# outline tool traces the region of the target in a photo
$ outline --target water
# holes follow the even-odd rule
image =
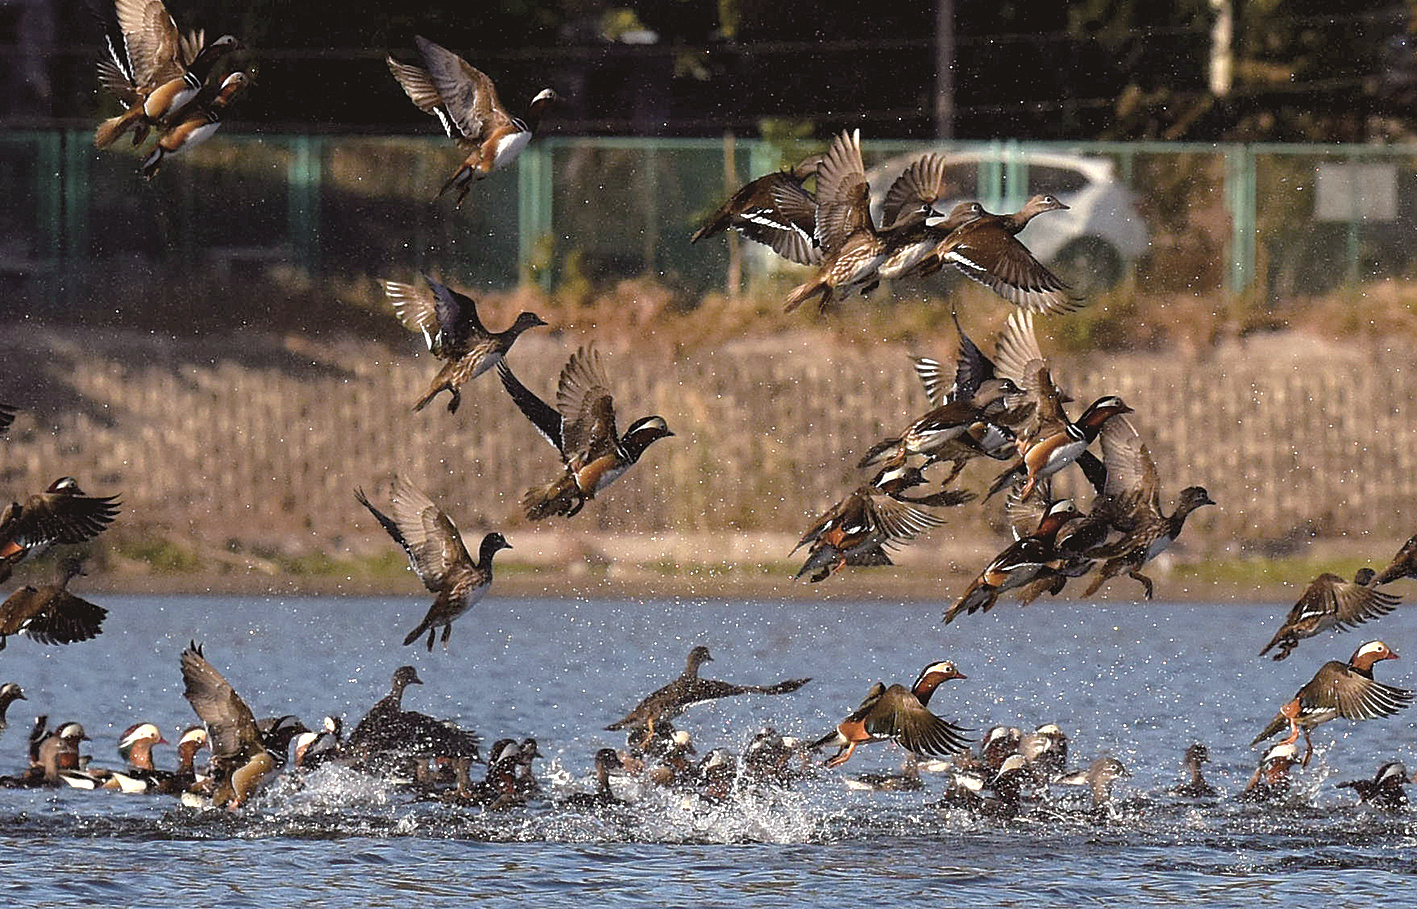
[[[0,773],[20,770],[29,723],[36,712],[85,724],[96,764],[117,766],[117,735],[140,719],[157,722],[170,738],[196,718],[183,698],[177,654],[193,638],[260,716],[295,712],[313,726],[327,713],[342,714],[350,726],[386,691],[393,668],[411,662],[427,684],[408,689],[407,706],[476,728],[486,739],[535,735],[546,757],[537,772],[560,788],[587,785],[594,749],[623,741],[601,728],[679,671],[690,647],[704,642],[716,656],[704,675],[758,684],[809,674],[815,681],[793,695],[731,699],[692,707],[676,724],[692,732],[701,754],[718,745],[739,749],[764,724],[801,736],[821,736],[879,680],[907,683],[930,660],[952,658],[970,678],[942,687],[931,707],[965,726],[1060,724],[1069,734],[1074,766],[1111,753],[1131,770],[1109,815],[1090,815],[1081,792],[1056,788],[1057,812],[1006,824],[925,807],[942,785],[927,774],[927,793],[849,792],[835,770],[785,793],[755,795],[719,807],[651,791],[637,804],[604,819],[537,806],[501,814],[423,803],[338,769],[321,770],[301,789],[275,786],[239,817],[181,809],[168,799],[70,791],[0,791],[0,894],[12,905],[127,905],[167,901],[237,906],[556,905],[834,906],[887,905],[1167,905],[1180,900],[1218,905],[1292,900],[1311,905],[1408,906],[1413,890],[1414,815],[1362,809],[1335,781],[1371,775],[1380,762],[1398,758],[1417,769],[1415,711],[1356,725],[1340,719],[1317,730],[1315,760],[1298,777],[1299,798],[1283,807],[1177,802],[1163,793],[1178,780],[1181,752],[1194,740],[1209,745],[1208,779],[1230,794],[1242,787],[1256,764],[1249,740],[1324,659],[1345,658],[1366,638],[1381,637],[1401,653],[1417,639],[1417,621],[1404,609],[1354,633],[1309,639],[1283,664],[1255,657],[1285,611],[1283,606],[1011,604],[942,627],[939,605],[823,602],[488,600],[455,625],[449,653],[398,646],[426,605],[424,600],[372,598],[96,597],[111,610],[104,634],[92,642],[54,649],[15,637],[0,657],[0,674],[26,688],[0,738]],[[900,750],[880,744],[860,748],[845,772],[894,769]],[[1378,664],[1378,677],[1410,688],[1417,680],[1404,660]],[[160,745],[157,763],[172,766],[173,750]]]

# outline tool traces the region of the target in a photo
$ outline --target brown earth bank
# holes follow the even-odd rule
[[[89,590],[420,594],[397,548],[352,498],[356,487],[385,502],[391,477],[404,474],[428,491],[470,537],[501,529],[517,548],[499,558],[498,595],[819,597],[947,602],[1008,541],[996,502],[949,508],[946,525],[898,552],[899,567],[842,572],[820,585],[791,580],[804,555],[791,549],[814,518],[867,478],[854,465],[860,452],[925,409],[906,354],[951,355],[957,338],[944,308],[905,307],[909,330],[890,322],[888,307],[744,329],[769,303],[734,302],[716,324],[702,307],[682,318],[630,287],[618,314],[595,305],[560,331],[541,330],[523,337],[509,359],[524,382],[550,398],[559,367],[576,347],[592,339],[605,353],[622,420],[661,413],[676,432],[573,521],[530,525],[516,506],[523,488],[558,471],[556,459],[489,375],[468,387],[456,415],[439,403],[418,414],[408,409],[436,369],[413,337],[376,340],[339,334],[236,332],[202,335],[16,323],[0,325],[0,400],[21,410],[0,446],[0,497],[22,498],[62,475],[78,476],[89,493],[122,495],[124,514],[94,545]],[[1291,600],[1317,571],[1380,567],[1417,525],[1417,442],[1409,409],[1417,394],[1417,355],[1409,345],[1334,324],[1323,330],[1213,334],[1197,341],[1077,351],[1072,317],[1039,323],[1057,377],[1080,402],[1109,391],[1127,398],[1161,472],[1163,508],[1183,485],[1200,482],[1220,505],[1196,513],[1172,556],[1152,570],[1162,599]],[[988,298],[964,293],[964,324],[987,350],[1007,309]],[[483,317],[498,326],[537,297],[493,299]],[[992,462],[967,469],[960,484],[981,493],[998,468]],[[1141,589],[1125,577],[1104,588],[1106,598],[1130,601]],[[1065,474],[1059,493],[1091,497]]]

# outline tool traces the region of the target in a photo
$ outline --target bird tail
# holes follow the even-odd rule
[[[840,744],[843,738],[838,730],[834,729],[831,733],[814,742],[808,746],[808,750],[816,751],[833,744]]]
[[[900,445],[901,440],[898,438],[891,438],[879,442],[872,446],[858,464],[858,468],[866,468],[880,461],[883,454],[893,447]]]
[[[986,501],[1018,479],[1026,475],[1026,467],[1020,458],[1009,468],[997,476],[985,497]]]
[[[407,635],[403,642],[405,646],[411,645],[417,641],[425,632],[429,631],[432,626],[428,618],[425,618],[414,630]],[[431,649],[431,640],[430,642],[430,651]]]
[[[1263,656],[1274,647],[1279,646],[1281,650],[1274,655],[1273,659],[1279,661],[1286,658],[1298,643],[1298,639],[1293,636],[1286,627],[1277,632],[1274,638],[1259,652],[1259,656]]]
[[[945,624],[952,622],[960,612],[972,613],[982,608],[986,611],[992,606],[997,593],[993,587],[976,579],[955,604],[953,604],[945,614],[944,619]]]
[[[819,279],[813,279],[795,288],[789,295],[784,306],[784,312],[792,312],[805,302],[820,294],[823,298],[821,304],[824,308],[830,300],[831,288],[826,282]]]
[[[440,384],[429,388],[412,407],[413,412],[418,412],[422,410],[435,399],[439,392],[444,389]],[[454,403],[450,403],[450,410],[455,410],[456,404]]]
[[[157,173],[164,155],[164,149],[159,145],[154,148],[142,163],[141,172],[144,178],[148,179],[152,179]]]
[[[569,517],[579,510],[579,506],[584,500],[572,475],[566,474],[547,484],[540,486],[534,486],[527,490],[522,499],[522,506],[529,520],[536,521],[557,515]]]
[[[1252,747],[1271,737],[1279,732],[1289,724],[1289,720],[1285,718],[1282,714],[1277,714],[1273,720],[1269,723],[1259,735],[1254,738],[1250,744]]]
[[[143,115],[143,108],[141,104],[137,104],[120,116],[109,118],[101,122],[96,129],[94,136],[94,147],[101,149],[106,148],[111,145],[127,131],[140,121]]]

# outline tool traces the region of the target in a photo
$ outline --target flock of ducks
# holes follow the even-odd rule
[[[1152,597],[1155,584],[1141,569],[1172,545],[1195,509],[1215,504],[1201,485],[1184,488],[1166,512],[1158,468],[1133,420],[1136,409],[1112,393],[1097,395],[1074,419],[1035,333],[1035,316],[1071,313],[1083,303],[1017,239],[1032,218],[1067,207],[1050,195],[1035,196],[1014,214],[992,214],[975,201],[935,208],[958,194],[940,155],[922,155],[893,182],[874,217],[858,132],[842,132],[817,156],[743,186],[703,223],[693,242],[732,229],[813,271],[784,301],[788,311],[814,300],[822,310],[902,276],[927,276],[949,265],[1014,305],[988,356],[959,326],[954,368],[927,357],[913,360],[929,409],[858,458],[868,478],[813,523],[797,546],[809,550],[798,575],[819,583],[846,567],[890,565],[889,552],[944,523],[943,510],[1001,494],[1014,541],[986,564],[945,610],[944,623],[993,607],[1007,594],[1025,604],[1090,575],[1085,597],[1124,573]],[[503,808],[545,795],[533,772],[537,741],[501,739],[487,752],[485,778],[473,780],[471,766],[483,759],[478,734],[402,706],[406,687],[422,682],[411,666],[396,671],[390,692],[344,737],[342,720],[330,717],[314,732],[293,715],[259,720],[194,641],[179,657],[185,695],[201,723],[181,733],[176,770],[156,769],[151,749],[167,742],[153,723],[137,723],[119,738],[123,768],[95,768],[81,754],[82,725],[38,720],[30,736],[29,769],[0,783],[168,793],[215,807],[240,808],[276,771],[338,763],[409,786],[426,798]],[[856,778],[861,788],[918,788],[922,767],[949,771],[943,804],[1006,817],[1018,814],[1052,783],[1087,785],[1100,805],[1127,768],[1105,755],[1081,771],[1067,772],[1067,737],[1052,723],[1027,734],[997,726],[971,751],[968,730],[931,712],[931,699],[942,682],[966,678],[950,660],[930,662],[910,686],[878,684],[826,737],[803,743],[765,729],[740,755],[718,748],[697,763],[691,737],[671,722],[694,702],[748,693],[784,696],[810,680],[743,686],[699,677],[710,652],[696,646],[681,676],[650,695],[607,730],[627,732],[627,746],[595,754],[596,788],[562,803],[590,809],[615,803],[610,776],[638,772],[646,782],[720,796],[746,779],[782,786],[814,770],[816,750],[837,746],[826,767],[841,766],[865,743],[893,740],[910,756],[903,774]],[[552,403],[520,382],[507,359],[518,336],[547,322],[524,311],[502,332],[487,329],[473,299],[437,280],[383,283],[394,313],[443,364],[413,408],[421,411],[445,391],[453,413],[467,384],[495,368],[503,389],[562,461],[553,478],[530,486],[520,503],[528,519],[573,518],[659,441],[675,435],[658,414],[635,419],[621,432],[605,360],[591,345],[575,350],[561,371]],[[108,47],[98,75],[124,109],[98,126],[94,144],[105,148],[131,132],[134,146],[157,135],[142,171],[151,178],[165,158],[206,140],[250,76],[240,71],[218,76],[219,64],[242,45],[229,35],[207,44],[201,31],[182,34],[160,0],[118,0],[97,7]],[[507,114],[490,79],[456,54],[420,36],[414,39],[421,66],[388,58],[389,69],[415,106],[435,117],[469,155],[438,194],[456,191],[459,206],[475,182],[515,160],[555,92],[539,92],[523,119]],[[434,600],[403,644],[448,642],[453,622],[480,601],[492,584],[494,555],[512,545],[497,531],[483,536],[475,560],[450,516],[406,477],[395,476],[383,510],[360,489],[354,495],[403,551]],[[1329,661],[1280,710],[1253,745],[1288,729],[1288,737],[1267,751],[1241,798],[1263,801],[1284,791],[1300,737],[1328,720],[1385,717],[1411,705],[1412,692],[1374,680],[1373,665],[1398,655],[1377,639],[1361,645],[1348,662]],[[56,545],[75,546],[92,540],[120,514],[117,496],[88,496],[72,477],[0,512],[0,584],[24,561]],[[1399,603],[1383,586],[1417,575],[1416,536],[1381,573],[1365,569],[1351,581],[1327,573],[1314,580],[1262,654],[1284,660],[1304,638],[1381,617]],[[66,590],[83,565],[70,555],[54,584],[17,589],[0,607],[0,643],[18,633],[42,643],[69,644],[98,635],[107,612]],[[1388,763],[1372,779],[1345,783],[1366,800],[1391,806],[1404,803],[1405,769]],[[1053,477],[1076,464],[1093,493],[1087,509],[1052,494]],[[1209,754],[1198,744],[1186,752],[1189,779],[1174,791],[1189,798],[1215,795],[1199,769]],[[985,457],[1000,469],[986,489],[957,487],[964,466]],[[24,692],[11,682],[0,689],[0,716]],[[0,405],[0,433],[14,419],[15,409]],[[212,752],[204,772],[194,762],[203,747]]]

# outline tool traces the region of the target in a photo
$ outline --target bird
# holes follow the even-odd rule
[[[613,793],[610,784],[610,774],[614,771],[623,769],[623,763],[614,748],[602,748],[597,751],[594,758],[596,778],[596,788],[590,792],[575,793],[557,802],[558,807],[593,811],[623,803]]]
[[[263,740],[251,710],[230,684],[204,656],[201,646],[193,642],[180,655],[180,665],[184,683],[184,695],[209,732],[212,754],[211,769],[213,786],[211,806],[234,810],[245,804],[266,777],[276,769],[278,762]]]
[[[878,229],[870,212],[869,186],[866,180],[860,147],[860,131],[856,130],[835,135],[818,166],[815,222],[816,240],[823,258],[812,278],[790,291],[783,310],[790,312],[816,297],[820,310],[826,310],[837,297],[845,298],[856,288],[867,293],[880,282],[879,269],[893,253],[905,258],[909,246],[928,231],[932,203],[943,194],[943,164],[936,168],[909,168],[898,177],[887,196],[892,221],[883,229]],[[779,210],[789,209],[784,193],[778,192]]]
[[[1202,772],[1202,765],[1210,760],[1207,747],[1200,743],[1195,743],[1187,747],[1184,755],[1183,768],[1190,776],[1186,781],[1173,787],[1169,790],[1171,794],[1187,798],[1211,798],[1218,794],[1214,786],[1204,779]]]
[[[1104,560],[1083,596],[1092,596],[1110,579],[1123,571],[1142,584],[1147,599],[1153,599],[1154,583],[1139,569],[1171,546],[1180,534],[1189,515],[1198,508],[1215,504],[1203,486],[1190,486],[1180,492],[1170,516],[1162,512],[1158,471],[1148,449],[1131,423],[1125,417],[1106,421],[1100,434],[1106,478],[1102,492],[1103,506],[1094,505],[1093,516],[1104,515],[1108,522],[1124,531],[1119,539],[1092,547],[1086,554],[1093,559]]]
[[[480,739],[475,733],[419,712],[403,709],[402,702],[404,690],[410,684],[423,684],[413,666],[401,666],[393,674],[390,693],[378,702],[358,723],[348,739],[346,751],[353,757],[363,760],[366,768],[396,770],[406,759],[448,758],[478,760]],[[393,766],[389,765],[387,758],[393,758]]]
[[[1017,434],[1018,457],[1010,468],[999,474],[985,499],[1011,484],[1016,477],[1023,476],[1027,479],[1020,496],[1027,497],[1039,480],[1052,475],[1078,460],[1111,418],[1134,411],[1119,396],[1105,395],[1094,400],[1074,422],[1062,407],[1066,397],[1053,382],[1049,368],[1037,341],[1031,312],[1019,310],[1010,314],[1000,335],[995,362],[999,372],[1010,379],[1023,393],[1023,402],[1017,406],[1032,406]]]
[[[1376,576],[1372,582],[1372,586],[1382,586],[1402,578],[1417,578],[1417,534],[1406,541],[1385,569]]]
[[[421,36],[415,36],[414,41],[424,67],[400,63],[390,55],[386,61],[392,74],[414,105],[424,112],[437,117],[447,135],[469,151],[466,159],[440,190],[439,197],[454,189],[458,190],[455,208],[460,208],[473,183],[513,163],[530,141],[547,106],[559,97],[552,89],[542,89],[532,100],[524,117],[512,117],[501,102],[491,79],[458,55]]]
[[[66,587],[72,578],[83,573],[82,560],[74,555],[59,561],[56,583],[37,587],[27,585],[13,592],[0,606],[0,651],[5,648],[8,636],[20,633],[41,644],[69,644],[92,639],[100,633],[107,610],[69,592]]]
[[[1404,764],[1395,760],[1381,764],[1371,780],[1363,779],[1340,782],[1336,784],[1339,788],[1352,788],[1357,795],[1360,802],[1369,803],[1388,810],[1397,810],[1405,807],[1409,801],[1404,787],[1413,780],[1409,778]]]
[[[16,416],[17,410],[14,406],[10,405],[0,404],[0,432],[6,431],[12,423]]]
[[[1283,798],[1288,794],[1292,785],[1288,772],[1297,761],[1297,747],[1293,741],[1286,741],[1269,747],[1262,757],[1256,770],[1245,787],[1236,797],[1239,801],[1264,803]]]
[[[1091,792],[1093,808],[1102,807],[1111,800],[1112,785],[1117,778],[1130,777],[1130,773],[1119,760],[1109,757],[1101,757],[1092,762],[1087,769],[1067,774],[1058,778],[1056,782],[1063,785],[1088,786]]]
[[[404,639],[404,645],[412,644],[427,631],[427,648],[431,653],[437,628],[442,627],[442,645],[447,649],[452,623],[485,596],[493,581],[493,558],[496,553],[512,547],[499,532],[490,532],[481,541],[477,562],[473,561],[458,530],[451,520],[428,496],[405,479],[396,476],[393,483],[391,518],[376,508],[359,488],[355,498],[366,507],[407,555],[412,569],[436,596],[423,619]]]
[[[251,84],[252,80],[248,74],[238,71],[228,75],[210,96],[200,96],[175,117],[171,124],[160,135],[157,143],[141,165],[141,175],[150,180],[156,175],[166,157],[196,147],[209,139],[220,127],[225,110],[234,102],[235,98]]]
[[[300,770],[313,770],[340,757],[343,751],[343,722],[340,717],[327,715],[323,719],[319,730],[301,734],[295,741],[295,755],[294,766]]]
[[[922,275],[932,274],[946,264],[951,264],[968,277],[988,287],[1004,299],[1028,311],[1043,313],[1069,313],[1079,308],[1081,303],[1064,283],[1038,261],[1016,237],[1034,217],[1045,212],[1069,209],[1053,195],[1040,194],[1032,196],[1018,212],[1000,215],[984,212],[952,231],[919,261],[915,271]]]
[[[1034,531],[1019,538],[987,565],[946,612],[944,618],[946,624],[950,623],[962,612],[971,614],[980,610],[989,611],[1003,592],[1022,587],[1036,580],[1056,576],[1069,559],[1057,550],[1056,541],[1059,531],[1065,524],[1081,515],[1067,498],[1051,505]]]
[[[99,82],[125,105],[124,114],[102,121],[94,133],[94,147],[106,148],[132,128],[134,146],[142,144],[151,128],[175,121],[178,114],[198,96],[219,59],[241,48],[239,40],[227,34],[207,45],[201,32],[181,34],[161,0],[114,0],[115,19],[102,11],[107,57],[98,63]]]
[[[704,221],[689,240],[694,243],[730,229],[753,241],[766,245],[788,260],[804,265],[819,265],[822,257],[815,233],[816,200],[801,184],[815,175],[824,155],[815,154],[805,158],[790,169],[777,171],[755,179],[739,189]],[[779,199],[788,200],[786,205],[780,204]]]
[[[1330,629],[1346,631],[1368,620],[1388,614],[1401,602],[1397,596],[1376,589],[1373,569],[1361,568],[1350,581],[1327,571],[1311,581],[1270,642],[1258,653],[1261,657],[1278,646],[1273,659],[1277,661],[1285,659],[1302,639],[1311,637]]]
[[[449,392],[448,413],[455,413],[459,407],[461,386],[488,371],[500,362],[520,335],[528,329],[548,324],[533,312],[521,312],[507,330],[491,333],[481,322],[475,300],[431,278],[424,276],[431,293],[423,292],[414,285],[386,280],[382,284],[400,322],[408,329],[422,333],[432,355],[445,362],[425,392],[413,406],[413,411],[421,411],[442,391]]]
[[[652,443],[673,435],[663,417],[656,415],[634,420],[622,436],[617,433],[614,402],[599,352],[590,346],[577,349],[561,371],[557,391],[557,407],[553,408],[523,385],[504,361],[498,364],[499,377],[517,406],[536,428],[560,453],[565,469],[564,474],[547,484],[531,487],[522,498],[522,505],[529,520],[537,521],[555,515],[573,517],[602,490],[635,464]]]
[[[798,578],[811,573],[811,582],[819,582],[846,565],[875,566],[892,564],[887,551],[913,540],[923,531],[945,524],[944,520],[925,506],[932,505],[957,505],[974,498],[972,493],[956,490],[943,490],[933,496],[915,500],[901,498],[905,490],[924,481],[918,468],[904,466],[904,457],[883,468],[872,481],[861,486],[821,516],[806,532],[792,552],[809,545],[808,558],[794,577]]]
[[[1289,726],[1290,732],[1287,742],[1293,743],[1302,731],[1306,740],[1305,767],[1312,753],[1310,730],[1339,716],[1354,721],[1390,716],[1410,705],[1414,696],[1411,691],[1375,681],[1372,666],[1379,661],[1399,658],[1381,639],[1361,644],[1347,663],[1335,660],[1325,663],[1308,683],[1301,687],[1250,745],[1255,746]]]
[[[85,495],[74,478],[65,476],[55,480],[44,492],[28,497],[24,503],[13,502],[0,511],[0,584],[9,579],[15,566],[26,559],[40,555],[53,544],[76,544],[86,542],[105,529],[117,516],[121,505],[116,495],[101,497]]]
[[[7,728],[8,724],[6,714],[11,704],[17,700],[28,700],[19,684],[15,682],[5,682],[0,688],[0,732]]]
[[[965,729],[943,720],[928,710],[928,704],[937,687],[946,680],[966,678],[950,660],[932,662],[924,668],[910,688],[897,684],[886,687],[882,682],[875,683],[859,707],[838,724],[834,731],[811,745],[812,751],[830,745],[839,745],[839,751],[825,762],[826,767],[837,767],[847,762],[860,744],[891,739],[911,753],[938,756],[962,753],[969,747]]]
[[[714,660],[706,646],[698,645],[689,652],[683,672],[675,679],[644,698],[623,718],[605,727],[609,732],[628,728],[644,730],[641,747],[654,740],[656,724],[664,724],[678,716],[690,705],[704,701],[750,693],[773,695],[791,693],[809,682],[810,678],[790,679],[768,686],[744,685],[701,678],[698,673],[702,664]]]

